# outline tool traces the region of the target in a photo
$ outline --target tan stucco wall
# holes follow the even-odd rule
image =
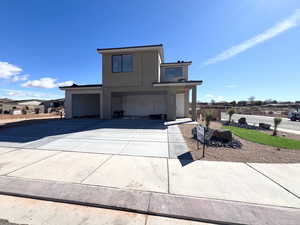
[[[104,87],[121,87],[119,86],[128,87],[144,87],[151,88],[153,82],[158,82],[159,70],[159,61],[158,52],[153,50],[154,51],[146,51],[127,53],[121,53],[123,52],[115,53],[104,53],[102,56],[102,81]],[[112,73],[111,65],[112,55],[117,55],[120,54],[133,54],[133,72]]]

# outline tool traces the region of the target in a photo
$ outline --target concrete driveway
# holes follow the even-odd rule
[[[53,120],[42,123],[9,128],[2,131],[0,135],[0,146],[13,147],[32,148],[44,150],[53,150],[83,152],[109,154],[119,155],[144,156],[171,158],[175,158],[180,155],[188,151],[178,127],[176,125],[168,127],[163,124],[163,122],[154,120],[114,120],[104,121],[93,119],[87,119],[83,120]]]

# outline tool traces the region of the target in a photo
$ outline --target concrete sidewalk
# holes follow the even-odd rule
[[[244,223],[256,218],[252,215],[248,215],[249,210],[257,215],[263,215],[267,211],[272,215],[274,224],[285,219],[287,215],[291,218],[299,216],[300,208],[299,190],[300,184],[296,179],[300,171],[300,164],[255,164],[203,161],[193,161],[163,158],[70,152],[50,151],[34,149],[0,148],[0,193],[31,197],[59,201],[121,209],[137,212],[171,216],[211,222],[235,222]],[[236,215],[236,210],[240,211],[240,207],[246,209]],[[212,214],[212,207],[220,209]],[[201,205],[211,205],[206,209]]]
[[[45,201],[0,195],[0,225],[5,220],[15,224],[46,225],[84,225],[92,224],[103,225],[210,225],[207,223],[197,222],[164,217],[154,216],[114,210],[82,206],[78,205]]]

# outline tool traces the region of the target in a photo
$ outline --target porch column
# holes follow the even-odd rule
[[[193,86],[192,89],[192,120],[195,121],[197,120],[197,114],[196,110],[197,104],[196,105],[197,101],[197,86]]]
[[[103,88],[103,93],[102,91],[103,99],[102,97],[103,101],[102,106],[103,106],[102,110],[103,115],[103,119],[110,119],[112,118],[111,111],[111,91],[106,88]]]
[[[185,93],[184,106],[184,115],[186,118],[190,117],[189,112],[189,89],[185,89]]]
[[[170,121],[176,120],[176,90],[170,89],[168,90],[167,99],[167,120]]]

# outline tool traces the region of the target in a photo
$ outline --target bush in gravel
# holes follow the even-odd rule
[[[282,119],[277,117],[275,118],[274,119],[274,125],[273,136],[277,136],[277,128],[280,123],[281,123]]]
[[[235,114],[235,109],[234,108],[230,108],[227,112],[229,116],[229,121],[227,122],[231,123],[231,119],[233,114]]]
[[[207,129],[209,129],[209,127],[210,123],[213,118],[213,113],[210,111],[208,110],[204,112],[204,118],[205,124]]]

